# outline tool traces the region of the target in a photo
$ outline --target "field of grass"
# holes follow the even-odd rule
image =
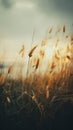
[[[65,31],[65,26],[62,27],[64,28],[57,28],[56,37],[56,39],[54,39],[53,35],[51,39],[52,32],[53,28],[50,28],[49,32],[49,36],[45,36],[47,37],[41,42],[41,44],[36,46],[32,48],[31,49],[28,54],[28,61],[25,76],[23,76],[23,72],[24,66],[23,62],[25,49],[23,45],[22,48],[19,52],[20,57],[21,55],[22,60],[18,66],[19,66],[17,69],[17,65],[15,68],[15,64],[18,63],[17,58],[15,59],[14,63],[8,66],[7,72],[5,75],[1,70],[0,79],[0,125],[3,130],[6,126],[6,129],[22,129],[29,130],[27,129],[38,130],[50,130],[69,129],[73,128],[72,124],[73,116],[73,39],[72,35],[68,35]],[[60,35],[64,35],[60,41],[59,37],[60,38],[59,34],[61,30],[62,31]],[[50,42],[55,42],[54,47],[50,46]],[[61,45],[61,46],[59,45],[63,42],[66,42]]]

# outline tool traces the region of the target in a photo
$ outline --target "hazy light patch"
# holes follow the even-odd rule
[[[34,3],[27,1],[22,2],[18,1],[20,2],[16,2],[15,7],[21,9],[27,9],[28,10],[29,9],[33,9],[34,7]]]
[[[52,0],[52,2],[49,0],[17,0],[3,0],[3,2],[1,3],[2,0],[0,0],[0,40],[1,38],[0,45],[0,54],[4,54],[5,50],[10,60],[13,59],[17,52],[19,51],[23,44],[25,44],[26,48],[27,52],[28,51],[32,48],[29,47],[31,46],[33,31],[35,27],[35,33],[33,42],[32,46],[33,46],[36,44],[34,43],[39,44],[45,36],[50,25],[53,25],[53,27],[59,24],[65,24],[66,26],[66,23],[70,24],[73,20],[72,21],[73,17],[69,16],[67,11],[66,16],[64,16],[61,10],[61,8],[60,6],[60,11],[56,4],[53,1],[55,0]],[[11,3],[10,1],[11,1],[13,2]],[[73,28],[70,29],[73,30]],[[56,1],[58,4],[57,0]],[[67,3],[69,3],[68,1]],[[51,43],[52,45],[52,42]]]

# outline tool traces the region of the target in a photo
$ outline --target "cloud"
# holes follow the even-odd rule
[[[33,5],[35,0],[33,1],[34,0],[29,1],[31,0],[0,0],[1,4],[1,6],[2,6],[6,9],[8,9],[9,7],[9,9],[14,6],[19,8],[23,7],[22,8],[24,7],[24,9],[27,8],[31,8]]]
[[[0,0],[1,1],[1,5],[7,9],[8,8],[14,7],[12,6],[15,5],[19,7],[21,7],[21,6],[25,8],[25,5],[28,9],[28,7],[32,7],[33,3],[35,6],[35,7],[39,12],[44,13],[47,15],[50,13],[53,14],[56,12],[62,13],[68,15],[72,15],[73,11],[73,0]]]
[[[53,5],[52,0],[44,0],[46,1],[42,0],[38,0],[37,3],[38,7],[44,11],[46,11],[46,12],[53,8]],[[51,7],[52,7],[52,8],[51,9]]]
[[[73,0],[55,0],[54,3],[58,10],[64,12],[64,13],[73,14]]]
[[[13,6],[14,2],[14,0],[1,0],[1,4],[3,7],[7,9],[7,8],[11,8]]]
[[[17,45],[24,41],[27,46],[30,46],[30,44],[32,37],[33,29],[35,29],[35,32],[34,41],[38,41],[37,42],[43,38],[45,34],[46,30],[49,26],[50,24],[54,25],[60,23],[65,20],[65,21],[69,23],[73,20],[73,16],[72,18],[68,17],[71,15],[72,17],[73,7],[72,9],[73,1],[73,0],[38,0],[0,0],[0,35],[0,41],[1,39],[0,46],[0,50],[4,50],[1,48],[5,47],[9,47],[9,49],[11,52],[10,47],[12,50],[13,45],[15,49],[17,49]],[[16,48],[15,46],[16,43]],[[1,45],[2,43],[2,47]]]
[[[57,13],[68,16],[71,15],[72,17],[73,11],[73,0],[37,0],[37,2],[35,2],[39,10],[47,15],[50,13],[53,14],[56,12]],[[34,0],[34,1],[35,1],[36,0]]]

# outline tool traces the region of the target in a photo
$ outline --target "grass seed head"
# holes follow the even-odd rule
[[[65,24],[63,27],[63,31],[65,34],[66,29]]]
[[[10,65],[8,69],[8,74],[12,72],[13,66],[14,65]]]
[[[34,51],[37,47],[37,44],[36,46],[32,48],[28,55],[30,56],[28,57],[32,57],[32,55]]]
[[[25,50],[24,44],[19,52],[19,53],[23,58],[24,54],[24,48]]]
[[[53,29],[53,27],[51,27],[49,31],[50,35],[52,33]]]
[[[39,66],[39,59],[37,59],[36,68],[37,70]]]

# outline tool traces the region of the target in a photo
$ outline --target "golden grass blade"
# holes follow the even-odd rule
[[[50,98],[49,97],[49,85],[47,85],[46,88],[46,99]]]

